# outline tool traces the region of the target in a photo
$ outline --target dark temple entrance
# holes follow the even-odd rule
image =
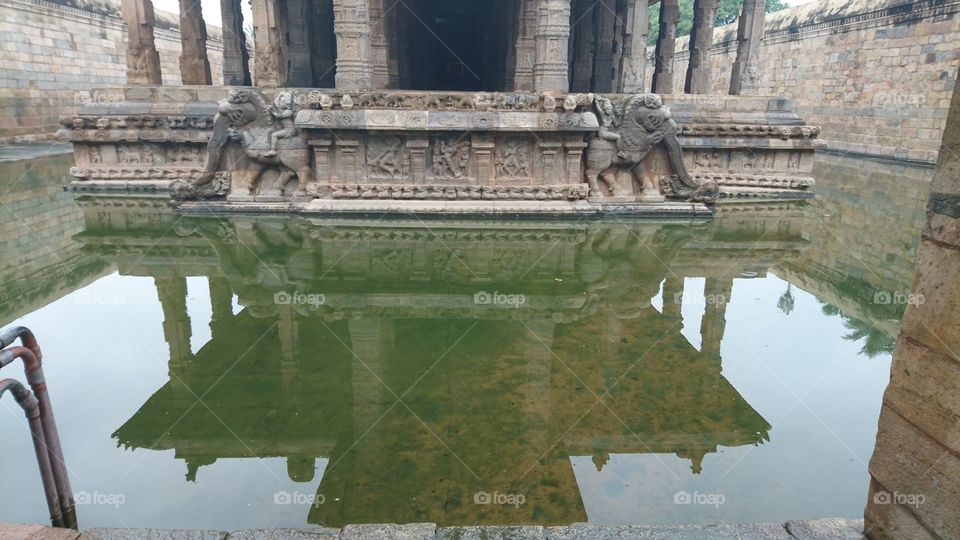
[[[394,12],[385,18],[391,23],[391,44],[396,47],[390,56],[395,60],[400,87],[415,90],[492,91],[504,90],[515,30],[516,2],[509,0],[408,0],[393,7]],[[388,0],[385,7],[391,4]]]

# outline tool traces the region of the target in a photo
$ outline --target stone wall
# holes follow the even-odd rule
[[[98,0],[84,3],[78,7],[42,0],[0,0],[0,91],[0,140],[56,132],[58,115],[70,114],[90,98],[90,90],[100,87],[126,84],[126,38],[118,0]],[[178,16],[169,13],[157,11],[156,43],[161,59],[164,84],[180,85]],[[222,44],[219,28],[209,27],[208,51],[214,82],[218,84],[222,81]]]
[[[890,384],[886,390],[880,416],[876,447],[869,465],[871,477],[870,491],[865,512],[865,535],[874,540],[905,538],[960,538],[960,523],[957,512],[960,487],[960,376],[960,329],[955,320],[960,304],[960,174],[960,91],[959,87],[954,96],[927,207],[928,213],[918,253],[913,292],[924,299],[907,307],[893,359]]]
[[[904,0],[822,0],[771,14],[766,17],[766,34],[759,58],[759,95],[775,95],[796,99],[798,112],[810,124],[823,126],[821,137],[833,150],[935,162],[960,59],[960,2],[949,0],[930,0],[911,2]],[[712,93],[727,94],[736,50],[736,23],[715,29],[712,57]],[[674,88],[682,88],[688,61],[688,37],[678,38]],[[646,80],[651,82],[654,64],[651,47]]]

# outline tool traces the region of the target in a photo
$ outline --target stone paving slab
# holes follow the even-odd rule
[[[224,531],[139,529],[91,529],[81,533],[35,525],[12,525],[0,524],[0,540],[254,540],[319,540],[323,539],[354,540],[729,540],[863,540],[863,521],[837,518],[800,521],[789,521],[785,524],[770,523],[660,526],[633,525],[629,526],[606,526],[578,523],[568,526],[549,527],[531,526],[511,526],[439,527],[431,523],[407,524],[376,524],[348,525],[342,529],[326,528],[292,529],[248,529],[228,533]]]

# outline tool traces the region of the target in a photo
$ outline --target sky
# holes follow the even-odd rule
[[[205,22],[210,25],[221,26],[220,7],[220,0],[201,0]],[[179,9],[178,0],[153,0],[155,9],[163,10],[175,14],[179,13]],[[252,20],[252,15],[250,9],[249,1],[242,1],[242,8],[244,16],[245,26],[249,26]],[[785,0],[786,3],[792,6],[805,4],[817,0]]]

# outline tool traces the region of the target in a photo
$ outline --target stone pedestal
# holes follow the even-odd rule
[[[729,94],[738,95],[746,93],[753,93],[758,89],[759,83],[758,67],[759,55],[764,33],[765,9],[765,0],[744,0],[738,23],[738,37],[737,56],[732,69]]]
[[[718,0],[694,0],[694,16],[693,27],[690,38],[689,53],[689,61],[684,90],[688,93],[695,94],[705,94],[710,92],[711,65],[709,55],[713,44],[714,22]]]
[[[333,0],[334,11],[337,57],[336,88],[342,91],[364,91],[372,89],[374,72],[371,33],[370,14],[366,0]]]
[[[570,29],[570,0],[539,0],[537,7],[536,44],[536,59],[534,67],[534,90],[540,92],[565,92],[569,89],[568,68],[568,52]]]
[[[652,92],[660,94],[673,94],[674,74],[673,65],[674,61],[677,25],[679,18],[679,0],[661,0],[661,7],[659,23],[659,34],[655,52],[656,64],[652,84]]]
[[[123,17],[127,30],[127,85],[161,85],[162,81],[159,56],[155,46],[154,31],[155,19],[153,5],[151,0],[122,0],[122,9]]]
[[[193,0],[179,0],[180,14],[180,29],[181,49],[180,62],[181,78],[183,85],[212,85],[211,69],[208,61],[206,44],[207,38],[206,26],[203,16],[200,2]]]

